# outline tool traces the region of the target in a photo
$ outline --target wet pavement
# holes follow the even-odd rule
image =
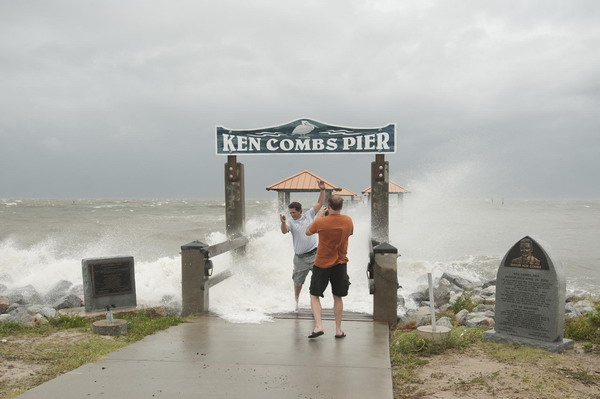
[[[147,398],[373,398],[382,399],[393,398],[389,349],[388,324],[363,321],[344,321],[342,326],[347,336],[342,339],[335,339],[334,321],[324,320],[325,334],[315,339],[307,339],[314,322],[305,318],[285,318],[259,324],[235,324],[213,316],[197,318],[147,337],[140,341],[105,356],[100,360],[83,366],[20,395],[18,399]]]

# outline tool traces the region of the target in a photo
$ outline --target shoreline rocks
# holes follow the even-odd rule
[[[12,289],[8,289],[4,286],[2,296],[0,296],[0,323],[5,322],[15,323],[27,325],[36,325],[47,324],[49,319],[58,317],[58,310],[68,308],[75,308],[83,306],[83,302],[82,295],[73,294],[79,289],[70,282],[65,280],[61,280],[50,289],[45,295],[41,295],[33,286],[29,285]]]
[[[48,324],[49,320],[60,316],[59,311],[65,309],[79,309],[84,307],[83,284],[74,285],[69,281],[61,280],[43,295],[30,285],[13,289],[3,288],[3,292],[0,296],[0,323],[16,323],[30,326]],[[166,314],[179,314],[181,310],[181,305],[174,296],[165,296],[159,301]],[[103,310],[97,313],[102,314]]]
[[[496,279],[481,284],[477,284],[462,277],[444,273],[435,283],[433,290],[436,316],[447,311],[461,298],[467,303],[475,305],[471,311],[463,308],[456,313],[452,319],[446,316],[439,319],[436,317],[436,325],[440,323],[459,325],[489,329],[494,329],[496,285]],[[399,306],[399,315],[403,311],[403,315],[398,318],[398,327],[408,329],[419,327],[431,323],[431,319],[429,303],[429,294],[428,288],[408,295],[410,299],[417,305],[416,309],[407,309],[403,306]],[[575,318],[595,310],[594,304],[588,300],[579,300],[574,303],[574,296],[570,295],[566,297],[565,318]],[[404,297],[398,296],[399,303],[404,304]]]
[[[496,281],[492,280],[479,284],[462,277],[444,273],[434,284],[434,300],[436,307],[436,324],[447,326],[457,325],[474,326],[490,329],[494,328]],[[12,289],[0,284],[0,322],[10,322],[31,325],[45,324],[50,319],[58,316],[58,310],[64,309],[79,308],[83,306],[83,284],[74,285],[69,281],[61,280],[42,296],[32,285]],[[431,323],[428,288],[410,294],[409,299],[415,304],[414,308],[406,308],[404,297],[398,296],[399,311],[398,328],[414,328]],[[588,300],[578,300],[571,294],[566,297],[565,318],[579,317],[595,309],[593,303]],[[472,310],[461,309],[452,318],[445,316],[438,319],[437,315],[447,311],[460,300],[475,305]],[[178,299],[171,296],[163,296],[160,300],[160,305],[168,309],[170,313],[179,313],[181,309]]]

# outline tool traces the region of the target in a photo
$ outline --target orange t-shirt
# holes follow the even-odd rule
[[[333,214],[328,216],[318,218],[313,222],[308,231],[314,234],[319,234],[319,240],[315,262],[315,266],[322,268],[328,268],[340,264],[349,262],[347,256],[348,240],[349,236],[353,234],[353,224],[352,220],[349,216],[340,214]]]

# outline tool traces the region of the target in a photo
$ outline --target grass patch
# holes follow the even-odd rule
[[[83,318],[77,315],[72,316],[66,315],[59,315],[59,317],[55,318],[49,320],[49,324],[59,329],[66,329],[86,327],[91,327],[92,321],[88,319]]]
[[[483,338],[484,329],[455,327],[446,341],[435,343],[421,339],[415,330],[410,331],[398,329],[392,332],[390,343],[390,354],[393,373],[395,398],[416,398],[429,397],[432,385],[424,379],[433,378],[445,379],[447,387],[455,393],[486,391],[486,395],[516,394],[520,397],[542,397],[550,399],[560,399],[585,397],[600,399],[600,395],[588,395],[600,385],[599,369],[595,366],[587,367],[585,358],[577,356],[572,352],[568,355],[550,353],[542,349],[523,345],[491,342]],[[443,358],[431,358],[446,352],[454,358],[455,353],[477,356],[495,363],[504,363],[520,373],[507,374],[503,372],[473,373],[467,378],[448,377],[447,369],[442,373],[434,373],[430,376],[422,376],[421,368],[430,362],[434,363]],[[565,320],[565,337],[579,341],[586,356],[600,354],[600,304],[596,302],[594,311],[577,318]],[[467,295],[455,304],[455,311],[472,308],[477,305]]]
[[[565,320],[564,337],[572,339],[579,341],[587,341],[596,345],[600,344],[600,304],[595,304],[595,310],[580,317],[568,319]]]
[[[63,316],[50,320],[49,324],[40,326],[25,326],[12,323],[0,323],[0,337],[5,338],[9,341],[0,345],[0,357],[14,368],[31,365],[36,368],[36,372],[29,376],[15,380],[0,379],[0,398],[11,398],[31,388],[90,362],[97,360],[102,356],[128,345],[158,331],[185,322],[181,317],[159,315],[151,311],[144,311],[139,313],[119,314],[119,318],[128,320],[128,336],[107,337],[91,333],[92,320],[85,319],[78,316]]]
[[[449,309],[455,314],[456,314],[465,308],[468,312],[472,312],[475,307],[481,303],[480,301],[473,301],[472,296],[474,295],[468,291],[464,291],[456,300],[456,301]]]
[[[406,392],[396,392],[401,395],[412,395],[409,397],[418,397],[419,392],[406,385],[420,383],[415,373],[419,367],[428,363],[427,358],[444,352],[450,350],[455,350],[462,351],[475,343],[482,340],[484,330],[475,328],[456,328],[452,330],[449,338],[441,342],[433,342],[423,339],[418,336],[417,331],[405,331],[397,329],[392,334],[390,345],[390,354],[394,380],[396,381],[396,386],[403,386]]]
[[[120,317],[127,320],[129,322],[128,327],[128,335],[123,337],[127,342],[134,342],[158,331],[177,325],[185,320],[175,315],[158,317],[154,314],[149,312],[142,312],[140,313],[134,313]]]
[[[551,360],[552,356],[547,351],[529,346],[506,343],[495,343],[487,341],[481,341],[481,348],[492,358],[498,361],[509,364],[518,363],[537,364],[538,362]]]
[[[587,370],[582,368],[574,369],[563,367],[558,369],[569,378],[576,380],[586,385],[593,385],[600,384],[600,376],[591,373]]]

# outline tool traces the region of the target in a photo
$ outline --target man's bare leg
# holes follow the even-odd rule
[[[341,328],[343,309],[343,300],[342,298],[335,295],[333,295],[334,303],[334,312],[336,331],[335,335],[339,336],[343,334],[343,332]]]
[[[321,299],[317,296],[311,295],[311,307],[315,324],[315,326],[312,333],[316,332],[323,331],[322,318],[322,310],[320,300]]]
[[[300,293],[302,289],[302,285],[298,286],[294,286],[294,290],[296,305],[296,311],[300,310],[299,309],[299,299]]]

